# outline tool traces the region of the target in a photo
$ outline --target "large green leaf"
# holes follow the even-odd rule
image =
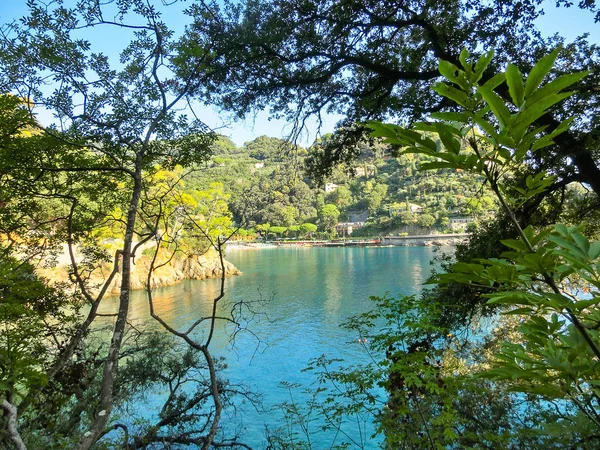
[[[508,239],[506,240],[501,240],[500,242],[504,245],[512,249],[524,252],[528,251],[528,247],[527,246],[522,240],[514,239]]]
[[[503,127],[508,126],[511,118],[511,114],[502,98],[492,90],[484,86],[479,86],[478,91],[489,106]]]
[[[525,98],[529,98],[532,94],[539,86],[543,80],[551,70],[554,64],[556,58],[562,47],[558,47],[553,51],[551,53],[540,59],[532,69],[527,78],[524,91]]]
[[[453,136],[453,132],[457,129],[450,130],[451,126],[445,124],[440,122],[436,122],[435,125],[436,130],[445,148],[455,154],[457,154],[460,152],[461,146],[460,142]]]
[[[560,76],[545,85],[531,94],[531,96],[526,99],[526,106],[531,105],[551,94],[559,92],[571,86],[585,77],[590,73],[588,71],[584,71]]]
[[[494,51],[490,50],[479,58],[474,68],[474,73],[475,77],[472,81],[475,83],[479,82],[483,74],[488,67],[494,55]]]
[[[501,139],[494,126],[489,122],[485,119],[477,115],[473,115],[472,118],[475,123],[489,136],[497,142],[499,142]]]
[[[431,88],[441,96],[446,97],[460,105],[468,110],[471,108],[471,102],[469,98],[466,93],[444,83],[437,83]]]
[[[600,257],[600,241],[598,241],[590,243],[589,248],[588,254],[590,259],[592,261],[599,257]]]
[[[517,66],[513,64],[509,64],[506,70],[506,79],[509,89],[509,93],[511,97],[513,102],[517,107],[521,107],[524,101],[524,94],[523,77]]]
[[[498,73],[488,80],[481,86],[483,86],[489,89],[494,89],[501,85],[506,79],[506,75],[503,73]]]
[[[515,135],[516,139],[520,139],[524,134],[529,126],[546,113],[550,107],[571,96],[572,92],[563,92],[565,93],[551,94],[542,98],[535,103],[525,107],[524,110],[515,115],[512,123],[511,124],[511,132]]]
[[[465,90],[469,89],[469,84],[463,73],[453,64],[445,60],[440,60],[438,67],[439,72],[448,80],[458,85]]]
[[[398,131],[399,127],[389,124],[382,123],[377,121],[367,121],[367,126],[372,130],[371,135],[375,137],[380,137],[385,138],[386,142],[390,144],[401,145],[413,145],[409,141],[408,143],[398,135]]]

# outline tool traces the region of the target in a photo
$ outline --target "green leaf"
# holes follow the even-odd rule
[[[568,97],[572,95],[571,91],[558,94],[552,94],[541,99],[532,105],[525,107],[525,109],[514,116],[513,122],[511,125],[511,129],[515,136],[522,136],[526,130],[532,123],[545,114],[550,107],[558,103]]]
[[[516,291],[511,291],[509,292],[501,292],[490,294],[488,302],[490,304],[501,304],[524,305],[529,305],[534,306],[539,303],[540,297],[534,294],[530,294],[522,292]]]
[[[460,152],[461,146],[460,142],[453,136],[452,130],[449,130],[450,126],[440,122],[436,122],[435,125],[436,130],[445,148],[455,154],[457,154]]]
[[[435,123],[427,122],[416,122],[412,127],[412,129],[419,131],[423,131],[428,132],[437,133],[437,131]]]
[[[555,225],[555,230],[560,234],[565,237],[569,235],[569,229],[563,224],[559,224]]]
[[[523,229],[523,233],[529,242],[535,235],[535,231],[531,225],[528,225],[527,227]],[[529,175],[526,180],[526,185],[527,187],[531,187],[532,180],[533,180],[531,176]]]
[[[600,256],[600,241],[595,241],[597,242],[593,242],[590,244],[588,253],[590,260],[594,260]]]
[[[434,141],[421,135],[420,133],[400,127],[396,125],[386,124],[376,121],[368,121],[367,126],[372,129],[371,136],[384,138],[384,142],[410,148],[402,153],[410,152],[430,154],[433,155],[437,150],[437,146]]]
[[[536,246],[550,234],[551,230],[552,229],[548,228],[539,232],[537,235],[533,236],[529,239],[532,246]]]
[[[554,62],[562,47],[559,46],[548,55],[540,59],[532,69],[525,83],[525,88],[524,92],[525,98],[529,98],[538,87],[553,67]]]
[[[367,126],[372,130],[371,135],[375,137],[381,137],[385,138],[386,142],[391,144],[402,145],[411,145],[399,140],[397,130],[398,127],[382,123],[378,121],[367,121]]]
[[[530,393],[530,394],[534,394],[549,398],[565,398],[567,395],[567,393],[560,389],[548,384],[544,384],[542,385],[531,385],[527,386],[525,385],[512,387],[511,390]],[[564,428],[563,433],[564,435]]]
[[[556,93],[574,84],[584,78],[589,74],[589,71],[583,71],[560,76],[545,85],[540,89],[536,90],[526,101],[526,105],[530,105],[551,94]]]
[[[485,88],[493,90],[502,84],[506,79],[506,75],[503,73],[498,73],[491,78],[482,85]]]
[[[425,147],[433,152],[437,151],[437,146],[436,142],[429,138],[424,135],[421,135],[421,139],[417,143],[424,147]]]
[[[446,60],[440,59],[438,66],[439,73],[448,80],[454,83],[459,85],[462,89],[466,90],[470,87],[466,79],[458,67]]]
[[[600,298],[598,297],[592,299],[586,300],[579,300],[573,303],[572,303],[571,307],[576,310],[580,311],[584,310],[593,306],[597,306],[600,302]]]
[[[494,51],[490,50],[485,54],[481,56],[475,65],[474,70],[475,79],[471,80],[476,84],[481,78],[483,74],[488,67],[494,55]],[[492,89],[496,87],[495,85]]]
[[[498,155],[506,161],[508,161],[511,159],[512,155],[509,149],[508,149],[504,147],[499,147],[497,150]]]
[[[501,240],[500,242],[504,245],[512,249],[525,252],[529,250],[527,246],[523,241],[515,239],[509,239],[507,240]]]
[[[552,139],[556,136],[568,130],[570,126],[574,119],[574,117],[572,117],[564,120],[547,136],[551,139]]]
[[[572,237],[575,242],[580,249],[581,249],[583,253],[588,254],[589,252],[589,247],[590,247],[588,239],[584,236],[578,233],[572,233]]]
[[[545,294],[548,299],[551,306],[555,308],[559,311],[561,311],[565,308],[572,306],[573,302],[568,298],[564,296],[559,294],[549,293]]]
[[[483,86],[478,88],[478,92],[480,92],[483,98],[490,107],[497,118],[503,127],[507,126],[511,118],[511,115],[509,111],[501,97],[493,91]]]
[[[444,83],[437,83],[431,88],[440,95],[450,99],[451,100],[467,109],[470,109],[470,100],[466,93]]]
[[[506,79],[509,89],[509,93],[515,105],[520,108],[523,104],[524,100],[524,94],[523,77],[517,66],[513,64],[509,64],[506,70]]]
[[[439,112],[433,113],[431,115],[432,118],[444,121],[453,122],[457,122],[465,124],[469,123],[471,118],[469,114],[461,112]]]
[[[538,137],[547,127],[547,125],[538,127],[530,131],[524,136],[520,138],[513,130],[513,134],[518,141],[519,141],[515,153],[515,159],[518,163],[523,159],[534,143],[537,143]]]
[[[497,142],[500,140],[498,133],[497,134],[496,129],[493,125],[483,118],[477,115],[473,116],[473,120],[483,131]]]
[[[586,258],[587,260],[587,252],[583,253],[579,247],[564,239],[555,235],[549,235],[548,240],[567,250],[568,250],[567,255],[571,255],[572,258],[578,258],[583,265]]]
[[[463,47],[459,55],[459,60],[465,70],[466,71],[471,69],[471,67],[467,59],[470,55],[467,49]]]

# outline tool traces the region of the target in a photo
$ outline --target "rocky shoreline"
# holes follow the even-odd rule
[[[176,257],[166,261],[157,261],[154,266],[160,266],[153,271],[150,281],[151,287],[154,289],[173,285],[185,280],[201,280],[211,278],[218,278],[223,274],[219,254],[215,250],[211,249],[204,254],[197,256]],[[151,259],[145,256],[137,257],[132,269],[130,286],[132,290],[146,289]],[[59,283],[69,279],[68,266],[66,262],[57,266],[38,270],[39,275],[53,282]],[[101,267],[90,277],[89,284],[91,293],[97,293],[110,273],[110,265]],[[121,274],[118,273],[114,278],[107,292],[112,296],[120,293]],[[224,260],[225,276],[242,275],[241,271],[228,261]]]
[[[150,281],[152,289],[173,285],[185,280],[202,280],[212,278],[218,278],[222,276],[222,268],[217,252],[210,251],[205,254],[198,256],[191,256],[181,259],[174,259],[168,264],[154,270],[151,277]],[[131,277],[131,289],[145,289],[147,284],[150,261],[143,257],[134,267]],[[231,263],[225,260],[223,263],[225,271],[225,276],[240,275],[243,273]],[[118,294],[120,290],[121,277],[119,273],[111,285],[109,290],[111,294]]]

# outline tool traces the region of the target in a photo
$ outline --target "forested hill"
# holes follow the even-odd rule
[[[479,218],[492,214],[496,206],[481,180],[470,174],[455,170],[419,171],[419,165],[428,157],[411,154],[392,157],[388,148],[380,144],[364,144],[356,161],[351,165],[336,168],[328,178],[319,183],[313,181],[305,168],[306,159],[315,149],[296,148],[282,139],[262,136],[239,147],[222,135],[213,145],[213,158],[207,165],[187,178],[185,190],[207,190],[214,182],[221,183],[235,223],[245,228],[270,229],[276,234],[294,236],[302,224],[316,224],[320,231],[331,233],[337,222],[366,222],[366,226],[357,234],[374,234],[396,232],[408,232],[449,231],[451,218]]]

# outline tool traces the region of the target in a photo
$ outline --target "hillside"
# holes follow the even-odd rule
[[[456,170],[419,171],[419,165],[427,159],[423,156],[413,155],[390,156],[390,149],[380,144],[363,145],[355,164],[336,168],[322,183],[317,183],[305,169],[306,158],[316,149],[296,148],[282,139],[261,136],[239,148],[227,137],[220,137],[213,147],[214,155],[210,163],[187,178],[186,190],[202,190],[217,182],[222,183],[234,222],[246,230],[253,230],[258,233],[294,237],[301,234],[301,224],[315,224],[324,235],[334,235],[336,224],[354,222],[353,235],[374,235],[394,233],[419,234],[433,232],[461,231],[474,219],[492,214],[496,206],[482,180],[472,175]],[[340,225],[337,235],[345,235],[348,229]]]

